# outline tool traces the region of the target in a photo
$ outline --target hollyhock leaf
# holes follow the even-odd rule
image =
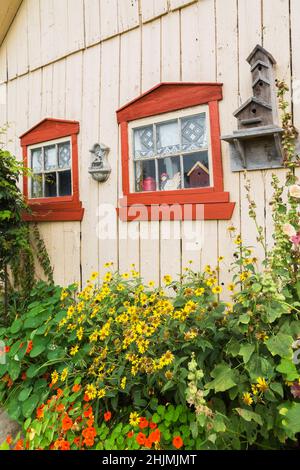
[[[273,356],[278,355],[281,357],[287,357],[292,354],[292,346],[293,340],[292,336],[287,335],[282,333],[277,334],[277,335],[272,337],[266,341],[265,342],[266,345],[269,350]]]
[[[255,349],[255,346],[252,344],[244,344],[246,345],[242,345],[239,351],[239,355],[242,356],[245,364],[249,361]]]
[[[228,390],[238,384],[235,382],[235,374],[233,370],[227,364],[223,363],[216,366],[211,373],[211,376],[214,377],[214,380],[206,384],[205,388],[213,389],[217,392],[222,392]]]
[[[254,421],[258,424],[262,426],[264,424],[260,415],[252,411],[241,408],[235,408],[236,412],[247,422]]]
[[[297,379],[299,375],[296,367],[292,360],[288,358],[283,358],[280,363],[277,367],[276,370],[281,373],[285,375],[286,380],[291,381]]]

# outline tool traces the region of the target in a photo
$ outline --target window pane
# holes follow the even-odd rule
[[[144,191],[156,191],[156,181],[155,160],[150,160],[146,161],[135,162],[135,186],[137,192]]]
[[[134,154],[135,158],[150,157],[154,155],[154,149],[153,130],[153,126],[149,126],[141,128],[134,130]]]
[[[181,188],[181,184],[180,157],[169,157],[161,159],[158,159],[158,170],[159,178],[160,190],[175,190]]]
[[[70,195],[72,194],[71,177],[71,171],[69,170],[69,171],[58,172],[59,184],[59,196],[65,196]]]
[[[42,175],[40,174],[36,174],[31,180],[31,198],[36,198],[43,197],[43,192]]]
[[[183,118],[181,120],[182,147],[182,151],[188,151],[201,148],[201,147],[207,147],[206,127],[205,116],[205,112],[200,115]]]
[[[44,147],[45,157],[45,169],[46,171],[57,168],[57,161],[56,146],[54,145],[50,145],[52,146],[48,146]]]
[[[34,173],[38,173],[38,172],[42,171],[42,149],[40,148],[35,149],[31,150],[31,167]]]
[[[65,142],[58,145],[59,166],[59,168],[70,168],[70,142]]]
[[[157,154],[162,155],[173,154],[178,152],[180,148],[180,141],[178,127],[178,121],[169,121],[156,126],[157,138]]]
[[[195,153],[183,156],[184,180],[184,188],[206,187],[210,185],[209,169],[208,154],[207,152],[203,152],[199,153]]]
[[[45,174],[45,197],[56,197],[57,195],[57,187],[56,174],[55,172],[53,173],[49,173]]]

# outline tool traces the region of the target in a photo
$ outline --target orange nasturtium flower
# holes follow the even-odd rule
[[[43,404],[41,405],[37,408],[36,415],[36,416],[38,419],[42,419],[44,416],[44,409],[45,405]]]
[[[73,388],[72,386],[72,391],[75,393],[79,391],[80,391],[81,387],[81,385],[79,384],[74,384]]]
[[[134,435],[134,431],[132,430],[128,432],[127,436],[128,438],[132,438]]]
[[[158,428],[156,429],[154,430],[156,431],[152,431],[149,436],[149,440],[153,443],[155,443],[160,442],[161,436],[160,430]]]
[[[146,437],[144,433],[140,432],[139,432],[136,438],[137,443],[142,446],[143,445],[145,444]]]
[[[139,426],[140,429],[143,429],[148,427],[149,425],[148,420],[144,417],[140,417]]]
[[[179,436],[175,436],[172,441],[173,445],[176,449],[180,449],[184,444],[182,438]]]
[[[104,420],[107,422],[111,419],[112,413],[109,411],[108,411],[104,413]]]
[[[65,415],[62,421],[62,427],[63,431],[66,431],[72,428],[73,424],[73,422],[71,418],[67,415]]]
[[[11,435],[8,435],[6,438],[7,445],[8,443],[9,445],[12,443],[12,439]]]

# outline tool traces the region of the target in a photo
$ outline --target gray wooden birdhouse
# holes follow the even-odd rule
[[[238,130],[234,131],[232,135],[222,136],[222,140],[226,141],[230,144],[231,164],[232,171],[236,171],[274,168],[282,166],[283,155],[281,144],[281,136],[282,130],[278,124],[275,87],[274,66],[276,62],[272,55],[261,46],[257,45],[247,59],[251,67],[253,96],[251,97],[233,113],[238,122]]]

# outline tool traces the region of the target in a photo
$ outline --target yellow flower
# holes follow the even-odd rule
[[[165,275],[163,278],[164,283],[167,284],[171,284],[172,280],[172,277],[169,275]]]
[[[240,235],[238,235],[234,241],[235,244],[237,245],[241,245],[242,244],[242,240]]]
[[[171,380],[173,376],[173,372],[172,372],[169,370],[165,372],[165,377],[168,379],[166,380]]]
[[[129,424],[134,427],[139,425],[140,419],[139,414],[136,412],[131,412],[129,418]]]
[[[199,297],[203,295],[205,291],[205,289],[203,288],[197,288],[195,291],[195,295]]]
[[[212,292],[215,294],[220,294],[222,291],[222,287],[218,285],[219,286],[216,286],[212,288]]]
[[[235,288],[235,285],[232,283],[231,283],[227,285],[227,289],[231,292],[234,292]]]
[[[258,393],[258,389],[256,385],[252,384],[251,387],[253,395],[257,395]]]
[[[211,266],[210,265],[206,265],[204,269],[205,272],[209,274],[211,274],[212,270],[211,271]]]
[[[264,392],[268,390],[268,388],[269,388],[267,383],[265,379],[261,377],[258,377],[256,381],[257,383],[256,387],[262,392]]]
[[[98,395],[97,395],[99,399],[103,398],[106,394],[105,389],[102,389],[98,391]]]
[[[260,340],[265,341],[270,338],[269,337],[266,333],[267,332],[262,331],[261,332],[257,332],[255,336],[256,336],[256,338]]]
[[[125,377],[124,376],[121,380],[120,385],[121,389],[122,389],[124,390],[126,386],[126,384],[127,378]]]
[[[244,393],[242,398],[244,403],[249,406],[253,403],[253,400],[250,393],[248,392],[246,392]]]
[[[80,346],[77,345],[73,346],[70,350],[70,355],[72,356],[76,355],[79,349],[79,347]]]
[[[66,379],[68,375],[68,368],[64,368],[61,374],[61,380],[63,383]]]
[[[104,279],[105,282],[110,282],[112,278],[112,274],[113,273],[109,272],[105,274]]]
[[[88,394],[89,399],[93,399],[96,398],[97,394],[97,390],[95,386],[93,384],[89,384],[88,386],[87,384],[86,391],[87,396]]]
[[[218,262],[222,262],[224,260],[224,256],[219,256],[218,258]]]
[[[127,273],[123,273],[122,276],[124,279],[128,279],[129,278],[129,274]]]
[[[67,291],[63,290],[62,291],[60,299],[62,302],[67,296],[68,298],[68,294],[69,295]]]
[[[58,380],[59,376],[56,370],[51,374],[51,378],[52,384],[55,384]]]
[[[148,287],[154,287],[155,283],[154,281],[149,281],[148,285],[150,286]]]
[[[81,341],[83,337],[83,333],[84,331],[83,327],[81,327],[77,330],[76,335],[79,341]]]
[[[97,272],[93,272],[91,275],[90,280],[95,280],[99,275],[99,273]]]
[[[215,280],[214,278],[210,278],[206,281],[206,285],[210,287],[214,285],[215,284]]]
[[[246,271],[240,274],[240,280],[243,282],[249,278],[250,274]]]
[[[92,342],[96,342],[98,338],[99,334],[98,330],[95,330],[89,337],[89,341]]]
[[[106,262],[104,265],[105,268],[111,267],[113,264],[113,262]]]
[[[230,232],[232,232],[236,231],[236,228],[234,226],[230,226],[226,229]]]

